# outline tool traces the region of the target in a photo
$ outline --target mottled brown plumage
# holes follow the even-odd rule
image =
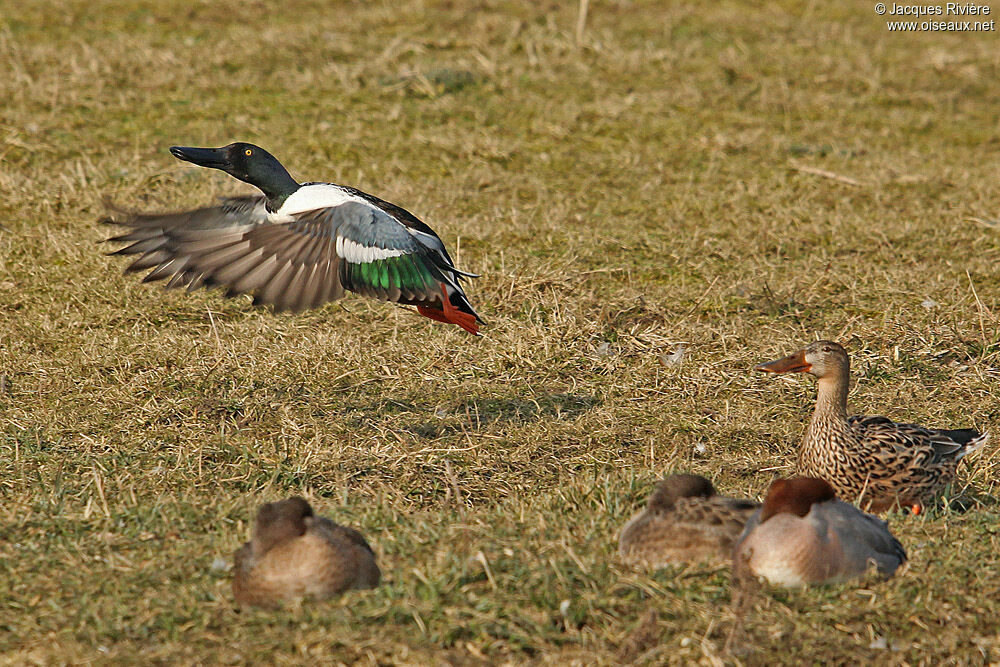
[[[235,552],[233,591],[238,605],[274,607],[286,602],[309,596],[318,599],[328,598],[350,589],[372,588],[379,583],[381,575],[371,548],[359,532],[314,515],[311,506],[301,497],[293,497],[283,501],[266,504],[259,510],[252,539]]]
[[[733,551],[734,569],[737,575],[748,573],[768,580],[771,584],[789,587],[844,581],[865,575],[873,567],[881,576],[890,577],[906,560],[906,554],[902,546],[890,532],[885,522],[837,499],[831,485],[825,480],[811,476],[777,480],[771,485],[762,507],[748,522]]]
[[[724,563],[729,560],[733,543],[743,529],[745,522],[760,504],[753,501],[735,499],[717,495],[712,483],[703,477],[690,474],[675,474],[658,483],[644,510],[633,517],[622,529],[619,544],[621,557],[626,563],[647,565],[654,568],[696,561]]]
[[[812,420],[807,428],[798,454],[797,467],[800,474],[823,478],[831,484],[841,498],[858,502],[869,511],[880,513],[896,507],[920,507],[931,502],[954,478],[958,462],[966,455],[984,445],[989,436],[972,429],[940,430],[893,422],[884,417],[847,416],[847,398],[850,376],[849,358],[844,348],[835,342],[819,341],[788,357],[762,365],[758,369],[775,373],[808,372],[818,378],[818,397]]]

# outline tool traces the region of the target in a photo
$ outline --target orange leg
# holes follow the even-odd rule
[[[452,305],[448,297],[445,283],[439,283],[442,295],[441,303],[442,305],[441,309],[434,308],[426,306],[417,306],[417,310],[421,315],[440,322],[455,324],[474,335],[478,335],[479,325],[474,316],[459,310]]]

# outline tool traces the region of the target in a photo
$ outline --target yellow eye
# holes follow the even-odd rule
[[[252,155],[252,150],[250,149],[246,149],[245,151],[245,155],[248,156]]]

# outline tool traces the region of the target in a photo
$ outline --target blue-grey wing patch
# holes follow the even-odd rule
[[[349,202],[328,210],[327,216],[337,225],[337,252],[342,261],[341,280],[346,289],[384,300],[415,304],[430,303],[442,299],[441,284],[453,287],[455,280],[430,249],[423,245],[397,220],[382,210],[362,202]]]

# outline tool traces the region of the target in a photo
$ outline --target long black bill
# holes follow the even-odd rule
[[[230,165],[227,148],[203,148],[174,146],[169,149],[171,154],[177,158],[200,166],[220,169],[224,169]]]

